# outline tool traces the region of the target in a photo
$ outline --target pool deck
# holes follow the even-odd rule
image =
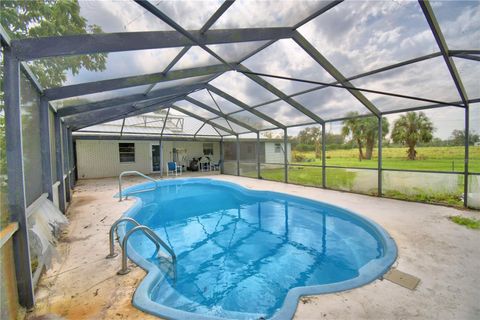
[[[380,198],[227,175],[216,175],[211,178],[235,182],[251,189],[279,191],[339,205],[372,219],[385,228],[397,243],[399,254],[394,266],[400,270],[420,278],[420,283],[414,292],[386,280],[377,280],[363,287],[344,292],[301,298],[294,319],[480,319],[480,231],[467,229],[448,220],[448,216],[457,215],[480,218],[480,213],[438,206]],[[134,200],[119,201],[112,196],[118,192],[117,178],[78,180],[67,215],[70,223],[57,245],[58,257],[49,270],[41,277],[36,292],[36,308],[28,314],[27,319],[158,319],[134,308],[130,301],[137,285],[145,275],[143,270],[133,265],[132,272],[124,276],[116,276],[121,264],[120,257],[105,259],[108,249],[108,231],[112,223],[122,215],[132,204]],[[133,177],[126,181],[126,185],[144,181]]]

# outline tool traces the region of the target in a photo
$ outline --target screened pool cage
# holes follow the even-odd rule
[[[38,38],[15,37],[7,24],[0,29],[4,70],[4,108],[9,210],[12,221],[18,221],[19,229],[14,240],[20,302],[30,308],[34,303],[28,247],[27,218],[28,207],[43,194],[56,199],[63,212],[75,182],[75,139],[155,139],[160,142],[171,139],[219,141],[223,173],[378,195],[387,195],[403,180],[405,192],[415,192],[417,181],[433,181],[438,185],[452,184],[454,189],[461,185],[459,195],[465,206],[478,206],[480,172],[469,169],[469,132],[479,129],[479,124],[472,115],[480,113],[480,17],[479,2],[441,1],[398,2],[340,1],[142,1],[80,1],[80,13],[87,23],[101,28],[101,33],[58,35],[59,30]],[[368,168],[346,165],[329,165],[327,136],[331,129],[352,118],[372,117],[380,124],[383,117],[414,111],[430,111],[445,115],[459,114],[465,135],[461,159],[451,170],[390,168],[384,165],[382,125],[378,125],[375,141],[376,165]],[[291,145],[296,134],[304,128],[318,128],[318,156],[321,162],[315,164],[292,158]],[[75,72],[68,68],[60,69],[62,85],[51,85],[45,68],[66,63],[68,57],[104,61],[104,66],[93,71],[85,62]],[[360,178],[345,184],[333,183],[346,175],[355,175]],[[265,148],[271,148],[275,157],[265,157]],[[299,173],[308,169],[309,182]]]

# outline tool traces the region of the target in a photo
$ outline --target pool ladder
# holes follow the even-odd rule
[[[143,192],[152,191],[156,190],[157,186],[157,180],[156,180],[141,173],[137,171],[123,171],[119,176],[119,201],[122,201],[122,177],[125,175],[130,175],[135,174],[142,177],[155,183],[155,187],[153,188],[146,189],[137,191],[129,192],[129,194],[141,193]],[[129,198],[126,194],[125,199]]]
[[[109,239],[110,251],[106,258],[108,259],[116,257],[118,255],[115,251],[114,246],[114,235],[120,223],[124,222],[128,223],[129,222],[135,225],[135,227],[129,230],[125,235],[122,242],[120,243],[122,250],[122,268],[116,273],[120,275],[124,275],[130,272],[130,270],[127,265],[127,243],[130,236],[137,231],[141,230],[156,246],[155,257],[158,253],[161,246],[171,255],[171,257],[173,268],[173,279],[176,283],[177,267],[177,261],[176,256],[173,250],[156,234],[148,227],[144,225],[140,225],[135,219],[128,217],[124,217],[119,219],[114,223],[112,225],[109,232]]]

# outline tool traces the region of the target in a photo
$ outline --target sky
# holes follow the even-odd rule
[[[346,77],[351,76],[438,51],[438,46],[417,1],[351,1],[347,0],[297,29],[312,45]],[[438,57],[352,81],[353,86],[449,102],[460,101],[459,96],[442,57]],[[245,1],[237,0],[212,27],[211,29],[292,26],[326,3],[321,1]],[[278,41],[241,63],[256,72],[322,82],[331,82],[335,79],[319,65],[290,38]],[[103,32],[122,32],[172,30],[170,27],[132,1],[80,1],[81,13],[88,23],[101,26]],[[480,1],[430,1],[450,49],[480,49]],[[107,69],[102,72],[81,71],[78,75],[67,74],[65,85],[162,71],[182,48],[172,48],[114,53],[108,55]],[[340,118],[350,111],[367,114],[368,110],[345,89],[327,88],[293,97],[296,101],[324,119]],[[199,30],[223,1],[151,1],[184,28],[190,30]],[[252,107],[278,98],[241,73],[229,71],[214,79],[210,83]],[[463,129],[463,109],[450,107],[426,111],[436,127],[435,136],[447,140],[453,129]],[[306,123],[313,121],[285,102],[275,102],[256,109],[286,125]],[[454,58],[469,98],[480,98],[480,62]],[[208,46],[216,53],[229,62],[238,62],[244,56],[266,42],[253,42]],[[425,105],[430,103],[368,93],[363,93],[381,112]],[[194,47],[172,69],[176,70],[221,63],[199,47]],[[312,84],[262,77],[268,82],[288,95],[312,88]],[[191,95],[224,112],[237,111],[216,95],[214,101],[204,92]],[[247,112],[240,112],[231,116],[264,130],[272,125]],[[474,107],[471,114],[472,122],[479,133],[480,107]],[[106,99],[120,92],[116,92],[90,96],[93,100]],[[125,90],[126,94],[145,92],[144,86]],[[339,122],[326,127],[338,132]],[[392,123],[398,114],[387,116]],[[199,111],[206,116],[211,114]]]

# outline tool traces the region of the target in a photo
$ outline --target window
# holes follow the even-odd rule
[[[135,144],[133,143],[119,143],[119,158],[121,163],[135,162]]]
[[[213,143],[204,143],[203,146],[203,155],[213,155]]]
[[[279,143],[275,143],[275,148],[274,152],[277,153],[281,153],[281,144]]]

